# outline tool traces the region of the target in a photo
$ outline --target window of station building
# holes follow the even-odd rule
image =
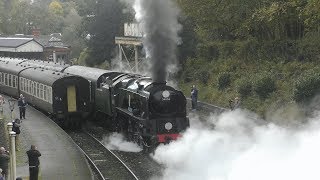
[[[2,73],[0,71],[0,84],[2,84]]]
[[[5,81],[5,73],[3,73],[2,76],[2,83],[6,82]]]

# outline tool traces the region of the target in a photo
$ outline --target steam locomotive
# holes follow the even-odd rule
[[[29,67],[40,67],[58,72],[80,76],[86,79],[90,82],[90,102],[92,109],[91,111],[97,121],[103,122],[105,126],[114,131],[122,132],[129,140],[134,141],[145,148],[155,146],[159,143],[166,143],[179,137],[183,131],[189,127],[189,120],[186,114],[186,99],[182,92],[175,89],[167,85],[166,82],[153,82],[151,78],[135,74],[110,71],[95,68],[80,66],[71,66],[63,64],[37,60],[17,59],[12,59],[17,65]]]

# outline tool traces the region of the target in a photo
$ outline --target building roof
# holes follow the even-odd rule
[[[4,47],[15,48],[25,44],[29,42],[35,40],[32,38],[12,38],[4,37],[0,37],[0,47]]]
[[[42,35],[38,36],[28,35],[15,35],[11,37],[0,37],[1,39],[4,38],[16,39],[20,41],[23,39],[31,41],[33,39],[44,47],[54,47],[65,48],[69,48],[70,46],[64,43],[63,44],[61,33],[54,33],[50,35]],[[3,46],[8,43],[7,42],[1,43],[0,41],[0,47],[13,47],[11,46]],[[29,41],[25,42],[26,43]],[[17,47],[16,45],[15,47]]]
[[[37,41],[33,38],[21,37],[0,37],[0,52],[43,52],[43,45],[42,45]]]

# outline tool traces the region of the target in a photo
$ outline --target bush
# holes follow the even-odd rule
[[[272,77],[271,75],[267,74],[260,74],[262,75],[258,75],[256,81],[254,83],[254,90],[257,95],[261,98],[263,99],[267,98],[270,94],[276,90],[276,86],[275,81]]]
[[[197,72],[198,77],[198,81],[199,80],[204,84],[206,85],[208,81],[210,75],[208,71],[204,70],[200,71],[198,74]]]
[[[229,86],[230,86],[231,81],[231,77],[230,73],[220,73],[218,79],[218,88],[219,90],[223,90],[227,88]]]
[[[251,94],[252,90],[252,82],[250,80],[243,78],[239,80],[237,84],[237,91],[240,95],[243,98],[247,97]]]
[[[314,71],[310,71],[306,73],[305,73],[299,77],[295,83],[295,86],[294,93],[293,97],[296,102],[305,102],[311,99],[320,89],[320,73],[318,73]]]

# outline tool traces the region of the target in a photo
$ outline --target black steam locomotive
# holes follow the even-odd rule
[[[91,84],[90,95],[92,110],[96,120],[102,121],[105,125],[111,129],[124,133],[128,139],[136,142],[142,146],[147,147],[177,139],[180,135],[189,125],[189,120],[186,115],[186,99],[182,92],[178,91],[162,82],[153,82],[151,78],[135,74],[117,72],[81,66],[70,66],[63,64],[36,60],[14,59],[13,61],[19,65],[23,66],[40,67],[56,71],[80,76],[88,80]]]
[[[82,77],[54,71],[34,66],[27,66],[19,64],[19,61],[15,59],[0,58],[0,91],[10,96],[18,98],[21,93],[25,96],[27,102],[32,105],[49,114],[65,127],[79,127],[90,112],[90,85],[88,81]]]

